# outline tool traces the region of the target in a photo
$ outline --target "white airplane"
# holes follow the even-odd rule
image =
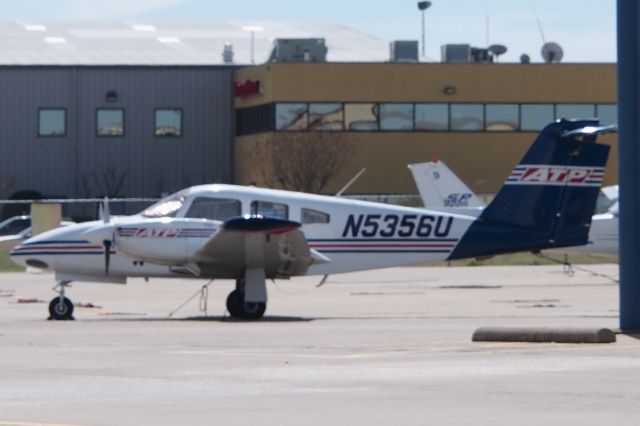
[[[191,187],[166,198],[137,215],[110,218],[107,211],[103,220],[88,222],[48,231],[23,242],[11,252],[11,258],[22,265],[55,271],[58,295],[49,304],[52,319],[72,319],[73,304],[65,295],[66,286],[74,280],[125,284],[128,277],[183,277],[236,280],[236,289],[229,294],[226,304],[231,317],[250,319],[262,318],[267,304],[266,280],[304,275],[324,275],[418,263],[585,244],[609,149],[606,145],[595,143],[597,134],[611,131],[611,127],[599,127],[595,120],[572,121],[562,120],[546,126],[491,204],[477,217],[430,210],[279,190],[216,184]]]
[[[442,160],[410,164],[409,167],[424,204],[430,209],[442,211],[447,211],[475,216],[479,216],[485,206],[481,199],[472,191],[468,187]],[[618,211],[618,185],[601,188],[603,193],[613,203],[607,212],[593,215],[588,243],[583,246],[571,247],[572,251],[613,254],[618,254],[619,248],[618,244],[619,238]]]

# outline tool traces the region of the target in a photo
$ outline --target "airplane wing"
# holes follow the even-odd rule
[[[266,278],[287,277],[304,274],[312,263],[322,263],[330,260],[310,248],[303,233],[300,229],[301,224],[293,221],[265,217],[256,215],[228,219],[211,238],[204,243],[195,253],[191,265],[195,272],[213,276],[233,276],[242,277],[247,269],[264,269]]]

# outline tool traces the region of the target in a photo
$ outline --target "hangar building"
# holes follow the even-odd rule
[[[331,180],[325,191],[331,194],[363,166],[368,170],[349,192],[360,194],[404,194],[416,192],[405,164],[439,158],[446,160],[477,193],[494,193],[541,126],[555,118],[599,116],[605,123],[616,122],[615,64],[420,63],[401,55],[405,46],[396,42],[391,54],[388,42],[339,25],[323,23],[245,22],[174,23],[84,22],[0,22],[0,119],[5,130],[0,137],[0,198],[67,198],[103,196],[156,197],[190,185],[209,182],[261,183],[255,172],[260,166],[249,153],[265,138],[287,134],[312,141],[319,132],[346,136],[347,143],[357,148],[346,167]],[[615,182],[616,152],[614,148],[605,182]],[[304,48],[315,42],[320,50]],[[611,144],[616,136],[605,137]]]

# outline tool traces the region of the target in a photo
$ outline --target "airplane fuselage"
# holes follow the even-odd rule
[[[87,222],[50,231],[33,238],[14,251],[12,258],[26,265],[44,267],[55,270],[60,280],[93,280],[103,282],[124,282],[124,277],[196,277],[186,266],[198,249],[217,231],[223,221],[233,216],[257,214],[299,222],[310,247],[328,257],[331,262],[311,265],[307,275],[322,275],[442,260],[446,259],[474,218],[469,216],[341,198],[259,188],[213,184],[193,187],[178,194],[164,203],[160,203],[138,215],[111,218],[116,246],[112,251],[108,277],[104,272],[104,248],[101,244],[100,227],[102,221]],[[231,270],[227,276],[211,276],[211,278],[237,278]]]

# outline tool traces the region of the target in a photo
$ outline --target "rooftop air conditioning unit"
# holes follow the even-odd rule
[[[306,38],[304,39],[276,39],[273,44],[273,48],[268,62],[326,62],[327,47],[325,45],[325,39],[321,38]]]
[[[418,63],[418,41],[410,40],[406,40],[404,41],[394,41],[390,43],[390,62]]]
[[[471,62],[471,46],[468,44],[448,44],[441,46],[441,55],[443,63],[467,63]]]

